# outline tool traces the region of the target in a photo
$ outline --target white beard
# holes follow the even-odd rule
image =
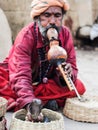
[[[47,27],[43,27],[41,24],[39,18],[37,22],[38,23],[39,29],[40,32],[43,37],[46,37],[46,33]],[[57,27],[58,33],[60,31],[61,27]]]
[[[46,34],[46,28],[44,27],[42,27],[41,23],[40,25],[40,20],[38,20],[38,22],[39,30],[42,36],[45,37],[46,36],[45,32]]]

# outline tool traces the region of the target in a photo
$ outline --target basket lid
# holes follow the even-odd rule
[[[67,117],[74,120],[78,121],[87,122],[98,123],[98,96],[94,96],[89,94],[86,94],[82,96],[82,97],[86,98],[85,102],[80,102],[77,97],[72,98],[68,98],[66,101],[63,111],[63,114]]]

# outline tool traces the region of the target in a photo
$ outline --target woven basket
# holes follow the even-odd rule
[[[20,110],[14,113],[12,119],[10,127],[10,130],[64,130],[64,121],[63,117],[60,113],[52,111],[53,110],[43,109],[42,112],[45,117],[46,116],[51,119],[51,121],[46,123],[38,122],[39,123],[35,122],[35,123],[27,121],[24,121],[26,115],[26,111],[23,109],[21,110]]]
[[[83,98],[86,98],[86,101],[82,102],[79,101],[78,98],[69,98],[67,99],[63,110],[63,114],[67,117],[74,120],[78,121],[87,122],[98,123],[98,96],[88,95],[84,95]]]
[[[4,116],[1,122],[0,120],[0,130],[5,130],[6,125]]]
[[[1,97],[0,98],[0,117],[4,116],[6,112],[7,108],[7,100],[5,98]]]

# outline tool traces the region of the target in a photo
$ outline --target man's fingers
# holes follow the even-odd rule
[[[30,112],[27,112],[26,119],[26,121],[33,121],[32,116]]]

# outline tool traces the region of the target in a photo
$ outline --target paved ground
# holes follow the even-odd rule
[[[97,77],[98,71],[98,51],[90,51],[78,50],[76,51],[77,53],[77,62],[79,70],[79,74],[78,76],[84,83],[86,87],[87,91],[87,92],[91,92],[92,94],[97,95],[98,93],[98,75]],[[97,130],[98,128],[98,124],[91,123],[79,122],[69,119],[65,117],[64,116],[65,126],[65,130],[94,130],[92,129]],[[7,123],[8,127],[9,127],[12,115],[12,113],[6,113]]]

